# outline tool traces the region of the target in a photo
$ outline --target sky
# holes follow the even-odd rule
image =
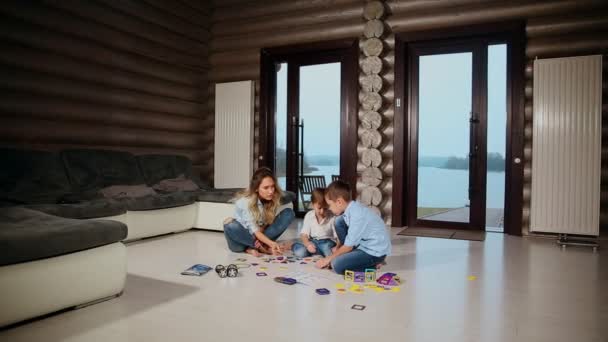
[[[472,53],[455,53],[440,55],[424,56],[420,57],[419,142],[419,156],[455,156],[464,157],[469,152],[469,117],[471,109]],[[331,63],[301,67],[300,74],[300,117],[305,123],[305,155],[339,155],[340,81],[340,63]],[[493,45],[488,48],[488,152],[497,152],[505,156],[506,107],[506,45]],[[286,134],[286,85],[287,67],[284,63],[277,74],[277,147],[284,147]]]
[[[330,63],[300,67],[300,119],[304,121],[304,137],[305,155],[326,155],[339,156],[340,122],[340,63]],[[287,67],[284,63],[277,75],[277,131],[277,146],[284,148],[286,139],[286,97]]]
[[[472,53],[455,53],[448,54],[424,56],[420,57],[419,70],[420,80],[419,97],[419,156],[453,156],[463,157],[469,153],[469,119],[471,110],[472,96],[471,88],[472,82]],[[506,135],[506,45],[497,45],[489,48],[488,59],[488,152],[498,152],[504,156],[505,152]]]

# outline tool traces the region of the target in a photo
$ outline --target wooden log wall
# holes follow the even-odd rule
[[[207,111],[211,7],[203,1],[189,0],[87,0],[40,0],[36,1],[8,0],[0,2],[0,42],[2,49],[0,56],[0,145],[28,148],[59,149],[70,147],[116,149],[140,153],[178,153],[189,157],[205,179],[212,171],[213,129],[213,118]]]
[[[386,0],[387,13],[381,60],[381,91],[383,111],[379,130],[380,136],[371,136],[368,129],[374,119],[360,115],[359,130],[360,141],[367,139],[382,141],[379,148],[382,163],[379,167],[383,181],[379,187],[382,201],[379,207],[386,220],[390,223],[391,209],[393,158],[393,135],[402,132],[393,132],[394,68],[394,33],[408,32],[519,20],[526,21],[527,46],[526,53],[527,59],[600,53],[606,54],[608,50],[608,2],[600,0],[563,1],[559,0],[538,1],[459,0],[422,1]],[[213,112],[214,83],[250,79],[259,80],[259,48],[346,38],[362,38],[365,30],[374,31],[373,27],[365,27],[366,21],[362,16],[366,2],[359,0],[309,1],[303,0],[285,1],[215,0],[213,6],[210,62],[208,111]],[[531,136],[531,63],[526,68],[527,83],[526,88],[525,171],[524,208],[524,233],[528,230],[531,158],[532,141]],[[608,157],[605,149],[603,155],[602,190],[602,225],[608,224]],[[359,180],[357,187],[359,195],[365,186],[362,180],[365,165],[363,149],[360,149],[358,166]],[[256,82],[256,139],[259,116],[259,83]],[[360,82],[373,87],[374,80],[369,79],[363,80],[365,73],[360,70]],[[608,120],[604,120],[604,146],[608,145]],[[604,118],[606,118],[607,98],[604,91]],[[370,63],[361,68],[373,68]],[[256,156],[259,148],[256,140]]]

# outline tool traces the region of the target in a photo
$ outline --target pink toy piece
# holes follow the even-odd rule
[[[388,272],[378,278],[377,281],[379,284],[391,286],[395,286],[400,285],[401,281],[397,274]]]

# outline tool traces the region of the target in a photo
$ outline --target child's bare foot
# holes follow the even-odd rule
[[[253,248],[247,248],[245,251],[246,253],[251,255],[255,257],[259,257],[261,255],[259,251]]]

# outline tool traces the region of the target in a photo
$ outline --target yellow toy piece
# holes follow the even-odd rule
[[[354,272],[346,269],[344,277],[345,281],[354,281]]]

